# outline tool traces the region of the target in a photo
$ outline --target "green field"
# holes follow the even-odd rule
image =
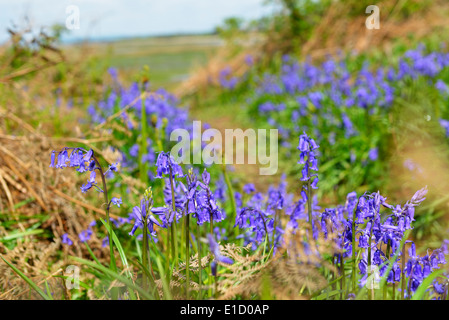
[[[108,42],[89,43],[89,48],[94,55],[100,57],[102,61],[102,66],[117,68],[120,74],[126,79],[132,78],[140,72],[145,65],[149,66],[150,80],[154,88],[165,87],[163,88],[171,89],[184,80],[197,68],[206,64],[209,58],[213,56],[217,49],[223,46],[223,42],[218,36],[210,35],[187,35],[183,36],[157,37],[127,39]]]

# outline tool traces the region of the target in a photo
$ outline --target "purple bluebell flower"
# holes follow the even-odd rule
[[[313,184],[313,188],[316,189],[317,187],[318,178],[317,174],[311,174],[310,170],[314,171],[318,171],[318,165],[317,159],[314,152],[319,147],[313,139],[308,137],[304,132],[299,139],[299,144],[297,149],[300,151],[300,160],[297,162],[300,164],[305,164],[302,170],[302,174],[301,181],[308,181],[315,177]]]
[[[175,162],[173,157],[168,153],[164,152],[160,152],[156,162],[157,172],[156,178],[162,178],[162,175],[168,175],[171,171],[173,177],[178,176],[178,177],[182,177],[185,175],[183,175],[181,167]]]
[[[93,233],[93,231],[89,228],[85,230],[84,230],[78,235],[81,242],[87,242],[91,237]]]
[[[440,79],[436,81],[435,88],[442,94],[446,97],[449,96],[449,86],[444,82]]]
[[[250,194],[256,191],[254,184],[250,183],[244,185],[243,190],[246,194]]]
[[[111,203],[115,205],[117,205],[117,207],[120,207],[120,204],[122,204],[122,199],[120,198],[114,197],[111,199]]]
[[[246,64],[249,66],[252,66],[254,63],[254,58],[251,54],[247,54],[244,59]]]
[[[378,148],[376,147],[371,149],[370,148],[368,155],[369,159],[372,161],[374,161],[378,159]]]
[[[67,233],[66,233],[62,235],[62,242],[63,244],[67,244],[69,246],[73,245],[73,242],[69,237]]]
[[[442,128],[444,128],[446,136],[447,137],[449,137],[449,120],[441,119],[440,118],[439,122]]]
[[[109,246],[109,236],[105,236],[107,237],[103,238],[102,243],[102,247],[104,248],[108,246]]]
[[[215,240],[213,235],[212,234],[208,234],[208,238],[209,244],[210,249],[215,258],[215,261],[218,261],[227,264],[233,264],[234,262],[231,258],[224,256],[220,253],[219,245],[218,244]]]
[[[168,212],[168,207],[152,207],[152,199],[146,200],[142,198],[140,206],[135,206],[132,211],[132,214],[135,220],[134,225],[129,235],[133,236],[136,230],[140,227],[140,228],[144,226],[145,218],[147,224],[150,235],[154,237],[155,235],[154,224],[160,227],[165,227],[156,219],[154,215],[163,216]]]

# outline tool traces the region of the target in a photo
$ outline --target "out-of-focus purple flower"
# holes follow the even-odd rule
[[[69,246],[73,245],[73,243],[71,239],[69,237],[67,233],[66,233],[62,235],[62,242],[63,244],[67,244]]]
[[[441,127],[445,129],[446,137],[449,137],[449,120],[441,119],[440,118],[439,122],[441,126]]]
[[[243,190],[245,193],[250,194],[255,191],[256,191],[254,184],[250,183],[249,183],[245,185],[244,184]]]
[[[220,253],[219,245],[218,244],[215,240],[213,235],[212,234],[208,234],[209,246],[211,251],[215,257],[215,260],[226,264],[233,264],[234,262],[231,258],[224,256]]]
[[[114,197],[111,199],[111,203],[115,205],[117,205],[117,207],[120,207],[120,204],[122,204],[122,199],[120,198]]]
[[[376,161],[378,158],[378,149],[379,148],[375,147],[371,149],[370,149],[368,154],[368,158],[372,161]]]
[[[254,63],[254,58],[251,54],[247,54],[244,59],[246,64],[249,66],[252,66]]]
[[[449,86],[444,82],[440,79],[436,81],[435,88],[442,94],[446,97],[449,96]]]
[[[87,230],[84,230],[78,235],[81,242],[88,242],[86,241],[90,240],[91,236],[92,236],[93,232],[89,227]]]
[[[107,237],[103,238],[102,243],[102,247],[104,248],[108,246],[109,246],[109,236],[105,236]]]

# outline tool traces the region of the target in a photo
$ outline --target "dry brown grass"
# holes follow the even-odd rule
[[[227,266],[228,270],[221,275],[224,279],[219,282],[219,298],[224,300],[239,297],[249,299],[255,295],[260,297],[267,293],[272,299],[293,300],[308,299],[310,294],[325,287],[328,283],[322,270],[336,272],[335,268],[328,262],[323,259],[323,255],[329,255],[338,252],[332,239],[325,239],[321,237],[316,241],[309,241],[309,247],[305,248],[304,241],[309,226],[303,224],[294,235],[288,230],[284,236],[284,244],[272,258],[267,259],[261,252],[249,255],[251,244],[245,248],[238,247],[234,244],[228,244],[220,248],[222,254],[229,257],[235,261],[233,265]]]
[[[28,276],[39,282],[55,273],[61,275],[60,268],[68,263],[67,256],[89,257],[89,253],[83,244],[77,240],[80,232],[86,229],[92,220],[105,217],[105,213],[101,206],[102,197],[97,199],[98,205],[93,205],[88,202],[76,186],[83,184],[86,178],[73,172],[49,167],[50,151],[63,147],[64,139],[44,137],[41,133],[15,114],[0,107],[0,212],[10,215],[6,221],[17,221],[7,228],[0,227],[0,239],[7,237],[13,232],[28,230],[34,223],[42,222],[40,228],[53,234],[52,240],[35,234],[19,238],[15,248],[11,251],[0,242],[0,253]],[[11,299],[15,298],[20,299],[29,289],[27,284],[22,280],[2,261],[0,265],[0,293],[0,298]],[[89,244],[100,261],[108,261],[108,248],[102,248],[102,241],[94,233]],[[75,244],[69,247],[61,245],[61,236],[66,232]],[[94,141],[74,139],[78,142],[96,149]],[[98,154],[112,162],[112,155],[106,151],[98,150]],[[37,216],[48,215],[47,219],[42,220]],[[56,285],[56,278],[51,280],[50,284]],[[59,257],[61,250],[64,258]],[[118,218],[115,214],[110,215],[114,218]],[[32,293],[31,298],[37,298]],[[2,128],[9,128],[7,132]]]

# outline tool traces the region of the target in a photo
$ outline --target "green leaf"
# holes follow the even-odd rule
[[[329,298],[329,297],[337,295],[341,293],[341,290],[333,290],[335,291],[327,292],[326,292],[316,297],[317,300],[321,300]]]
[[[87,266],[97,269],[121,282],[125,285],[135,290],[140,293],[141,296],[151,300],[154,298],[147,292],[146,292],[140,287],[135,284],[127,278],[107,268],[102,265],[99,265],[88,260],[72,256],[69,256],[69,258]],[[128,291],[131,292],[131,290]]]
[[[106,228],[110,236],[112,234],[112,238],[115,245],[119,253],[122,262],[124,267],[125,267],[125,273],[128,278],[132,281],[132,275],[130,271],[130,269],[125,253],[121,244],[115,233],[112,229],[113,228],[109,229],[109,225],[102,219],[100,218],[101,221]],[[132,291],[133,290],[129,290],[131,300],[135,300],[136,298],[133,291],[132,293]]]
[[[120,256],[122,262],[126,270],[125,272],[130,279],[132,279],[132,275],[130,271],[129,270],[129,265],[124,251],[123,248],[114,231],[109,229],[109,225],[102,219],[100,217],[100,220],[106,228],[109,234],[113,236],[112,237],[113,241],[116,246]]]
[[[161,279],[163,287],[164,295],[167,300],[172,300],[171,294],[169,288],[169,286],[166,280],[166,276],[164,273],[164,268],[163,268],[161,263],[159,257],[156,257],[156,261],[159,271],[161,275]]]
[[[17,268],[1,256],[0,256],[3,261],[20,276],[23,280],[27,282],[29,286],[37,292],[43,299],[48,300],[52,300],[52,298],[51,298],[46,294],[30,279]]]
[[[47,293],[47,297],[48,296],[50,300],[54,300],[51,294],[51,291],[47,281],[45,279],[45,285]]]
[[[13,233],[0,239],[0,242],[8,241],[11,240],[24,237],[26,236],[40,234],[44,232],[45,231],[41,229],[38,229],[34,230],[28,230],[23,232]]]

